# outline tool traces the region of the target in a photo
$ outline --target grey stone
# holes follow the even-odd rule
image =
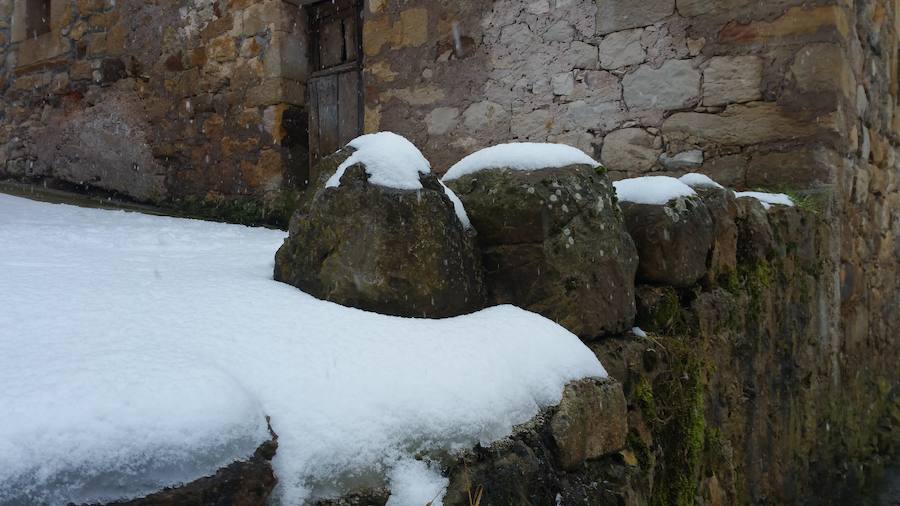
[[[561,96],[570,95],[573,93],[575,84],[574,79],[574,75],[570,72],[556,75],[551,79],[551,87],[554,95]]]
[[[347,169],[337,188],[326,187],[322,184],[353,151],[345,148],[322,161],[316,173],[322,175],[313,187],[316,191],[311,200],[300,207],[291,219],[290,234],[276,254],[275,279],[295,286],[316,297],[352,307],[398,316],[441,318],[472,312],[484,306],[483,272],[473,233],[464,229],[438,179],[430,174],[420,176],[422,190],[401,190],[370,184],[364,166],[356,164]]]
[[[618,32],[607,35],[598,46],[600,64],[601,68],[611,70],[642,63],[646,60],[646,52],[641,43],[641,39],[644,29],[636,29]]]
[[[669,60],[658,69],[653,68],[649,65],[643,65],[623,79],[624,98],[629,108],[638,110],[649,109],[662,109],[667,110],[682,109],[696,104],[699,96],[701,79],[699,71],[693,67],[690,61],[682,60]]]
[[[691,150],[676,154],[670,157],[664,152],[660,157],[660,161],[667,169],[676,171],[678,170],[695,169],[702,166],[704,161],[704,155],[702,150]]]
[[[725,105],[731,103],[747,102],[761,99],[762,60],[755,56],[722,56],[712,58],[704,71],[703,98],[703,104],[707,106]]]
[[[467,130],[474,131],[482,130],[487,128],[494,129],[501,125],[506,129],[509,119],[509,112],[499,104],[489,101],[481,101],[470,105],[463,113],[463,124]]]
[[[640,1],[630,0],[597,0],[597,8],[596,22],[598,34],[604,34],[632,28],[646,26],[662,20],[674,13],[675,9],[675,0],[644,0]]]
[[[523,171],[500,168],[481,171],[447,182],[463,202],[478,235],[485,265],[489,299],[492,304],[510,303],[544,315],[584,338],[593,338],[608,332],[618,332],[630,328],[634,315],[633,283],[637,260],[633,242],[626,232],[615,204],[614,190],[608,179],[591,166],[578,165],[563,168]]]
[[[459,119],[459,109],[452,107],[441,107],[433,110],[426,116],[425,121],[428,133],[431,135],[441,135],[445,134],[457,126]]]
[[[598,100],[603,101],[619,101],[622,97],[622,91],[621,84],[618,77],[607,71],[588,71],[585,75],[585,82],[592,96]]]
[[[628,128],[613,131],[605,137],[601,154],[601,160],[604,165],[611,170],[641,173],[650,171],[656,164],[661,150],[654,147],[655,137],[644,130],[639,128]]]
[[[713,222],[708,208],[699,197],[680,197],[661,205],[620,202],[628,230],[636,244],[640,261],[637,278],[642,282],[671,285],[677,287],[690,287],[707,273],[707,258],[713,243]]]
[[[621,385],[612,380],[585,379],[566,386],[558,410],[550,421],[550,431],[557,448],[558,459],[562,468],[569,471],[577,469],[586,461],[619,451],[625,447],[628,430],[627,403]]]

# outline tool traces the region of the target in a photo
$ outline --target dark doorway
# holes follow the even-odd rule
[[[46,33],[50,32],[50,22],[51,0],[27,0],[25,7],[25,17],[26,35],[30,38],[35,38]]]
[[[363,117],[362,110],[361,65],[361,9],[359,0],[328,0],[310,5],[308,13],[310,21],[312,73],[308,83],[309,95],[309,142],[311,167],[320,159],[331,154],[361,133]]]

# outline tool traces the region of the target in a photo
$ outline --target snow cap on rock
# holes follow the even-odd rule
[[[738,192],[734,195],[738,198],[754,198],[760,201],[765,209],[769,209],[773,205],[780,205],[790,207],[794,207],[794,204],[792,200],[788,195],[782,193],[774,194],[776,193],[753,192]]]
[[[600,166],[601,164],[577,148],[562,144],[542,143],[509,143],[494,146],[480,150],[467,156],[451,167],[443,177],[444,182],[452,180],[487,169],[506,168],[514,170],[529,171],[551,168],[558,168],[574,165],[581,165]]]
[[[680,180],[666,176],[647,176],[617,181],[613,183],[620,201],[642,204],[663,205],[672,200],[682,197],[697,196],[696,192],[689,186]]]
[[[711,188],[724,189],[724,187],[706,175],[699,173],[689,173],[680,177],[679,180],[692,188]]]
[[[431,170],[431,165],[414,144],[405,138],[391,132],[380,132],[361,136],[349,142],[347,146],[356,150],[338,168],[334,175],[326,181],[326,187],[339,187],[341,179],[347,168],[358,163],[363,165],[371,183],[380,186],[405,190],[423,189],[419,179],[419,174],[428,174]]]

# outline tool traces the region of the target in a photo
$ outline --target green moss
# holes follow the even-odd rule
[[[655,423],[658,419],[655,400],[653,393],[653,388],[647,378],[642,377],[635,387],[634,395],[635,400],[643,415],[651,424]]]
[[[172,207],[192,217],[253,226],[269,226],[281,228],[286,228],[298,201],[298,195],[296,191],[288,189],[280,192],[273,198],[267,201],[258,198],[242,197],[237,198],[189,197],[171,202]]]

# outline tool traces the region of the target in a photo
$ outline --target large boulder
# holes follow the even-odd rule
[[[707,263],[714,237],[714,224],[708,208],[692,189],[674,178],[655,176],[615,182],[628,231],[636,244],[640,260],[637,275],[639,282],[685,287],[693,285],[707,274]]]
[[[293,285],[314,296],[348,306],[396,316],[442,318],[473,312],[484,307],[483,272],[472,229],[464,224],[448,193],[438,179],[430,173],[418,174],[420,189],[404,189],[373,183],[364,163],[355,163],[346,168],[337,186],[326,185],[324,176],[318,182],[314,194],[302,204],[291,220],[289,236],[276,254],[275,279]],[[333,174],[355,151],[348,147],[323,160],[317,171],[322,174]]]
[[[577,164],[563,167],[534,170],[519,170],[503,167],[480,170],[445,182],[453,188],[463,202],[473,225],[477,230],[485,267],[489,302],[496,304],[510,303],[538,313],[557,322],[580,337],[591,338],[607,333],[620,332],[631,327],[635,315],[634,284],[637,256],[633,242],[626,232],[609,180],[595,164]]]

